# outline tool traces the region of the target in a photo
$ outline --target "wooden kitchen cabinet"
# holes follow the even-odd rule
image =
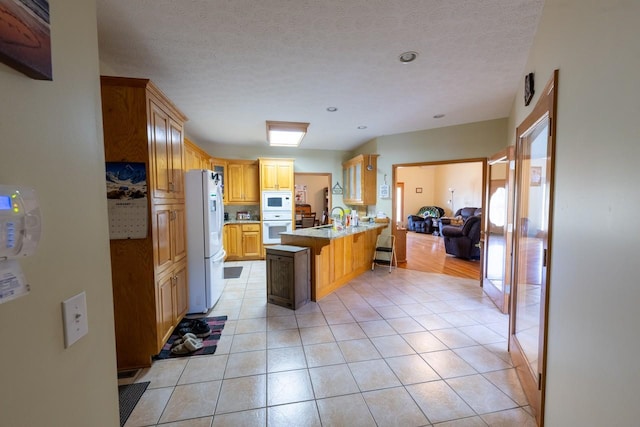
[[[227,260],[235,260],[240,259],[242,253],[241,246],[241,226],[238,224],[226,224],[224,227],[224,246],[226,253]]]
[[[157,346],[162,347],[172,334],[173,330],[187,312],[188,308],[188,298],[187,263],[183,262],[170,272],[160,277],[156,285],[158,290],[156,296],[158,332],[157,337]]]
[[[377,172],[377,154],[367,155],[361,154],[343,163],[343,179],[344,183],[343,194],[343,200],[345,204],[352,205],[375,205],[377,196],[376,182]]]
[[[183,120],[174,114],[155,96],[148,96],[149,129],[149,142],[151,147],[150,168],[152,183],[151,192],[154,199],[184,199],[184,190],[183,173],[184,169],[183,158]]]
[[[157,271],[161,272],[186,258],[187,254],[185,229],[186,225],[186,219],[185,204],[154,205],[152,209],[154,218],[151,226],[157,231],[153,234],[154,256],[154,264]]]
[[[274,190],[285,191],[293,191],[294,187],[294,159],[259,158],[260,170],[260,187],[261,191],[270,191]]]
[[[260,259],[262,254],[260,228],[260,224],[242,224],[242,255],[243,259]]]
[[[261,228],[260,223],[238,224],[226,224],[224,228],[225,250],[227,254],[227,260],[243,260],[262,259]]]
[[[186,118],[166,96],[148,79],[136,79],[102,76],[101,81],[101,92],[105,157],[106,162],[136,163],[145,167],[147,186],[145,221],[147,225],[147,236],[127,239],[111,238],[110,245],[117,365],[119,371],[150,367],[152,356],[159,353],[171,332],[188,311],[187,253],[185,233],[184,171],[185,167],[183,128]]]
[[[196,169],[202,169],[211,170],[211,157],[199,147],[192,142],[186,138],[184,138],[185,156],[185,172],[189,170]]]
[[[227,177],[226,190],[227,202],[230,204],[258,204],[260,200],[258,164],[254,161],[238,161],[234,160],[227,163]]]
[[[228,191],[226,188],[228,179],[227,174],[227,161],[223,159],[215,158],[210,158],[209,169],[215,172],[220,174],[222,181],[223,201],[224,205],[228,203],[228,196],[227,198]]]

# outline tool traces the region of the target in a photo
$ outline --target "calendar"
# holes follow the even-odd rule
[[[144,199],[126,200],[108,200],[109,222],[109,233],[110,239],[143,239],[147,237],[148,223],[148,216],[147,201],[145,197]]]
[[[145,163],[106,162],[106,176],[109,224],[109,233],[110,239],[142,239],[147,238],[149,213]]]

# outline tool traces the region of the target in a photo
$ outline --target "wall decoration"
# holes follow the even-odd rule
[[[533,166],[531,167],[530,176],[530,186],[539,186],[541,185],[542,173],[542,168],[539,166]]]
[[[386,184],[381,184],[379,188],[379,196],[381,199],[385,199],[390,197],[390,186]]]
[[[109,235],[110,239],[143,239],[147,237],[148,229],[148,191],[146,177],[145,163],[111,162],[106,162],[106,186],[108,203]]]
[[[423,188],[421,187],[416,187],[415,192],[417,193],[421,193],[423,192]]]
[[[0,0],[0,61],[32,78],[42,80],[52,80],[51,41],[50,33],[49,6],[48,0]]]
[[[534,87],[534,73],[530,73],[525,76],[524,99],[524,105],[527,106],[529,105],[532,99],[535,92]]]
[[[343,194],[343,189],[337,181],[336,183],[332,188],[332,194],[340,195]]]
[[[304,186],[300,185],[295,185],[295,203],[298,204],[306,204],[307,196],[307,187],[305,184]]]

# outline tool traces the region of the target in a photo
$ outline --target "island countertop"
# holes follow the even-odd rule
[[[280,233],[281,236],[285,235],[326,239],[334,239],[365,232],[371,230],[388,227],[388,223],[362,223],[357,227],[346,227],[339,230],[334,230],[332,225],[326,225],[314,227],[296,229],[290,232],[284,232]]]

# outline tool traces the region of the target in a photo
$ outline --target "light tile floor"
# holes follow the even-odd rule
[[[224,294],[209,315],[229,316],[215,355],[157,361],[128,382],[150,381],[150,385],[126,423],[126,427],[162,425],[176,427],[260,426],[536,426],[507,351],[508,317],[499,312],[475,281],[437,274],[398,269],[390,273],[382,267],[362,275],[318,302],[311,302],[295,311],[266,303],[266,265],[264,261],[226,263],[244,267],[240,279],[227,279]]]

